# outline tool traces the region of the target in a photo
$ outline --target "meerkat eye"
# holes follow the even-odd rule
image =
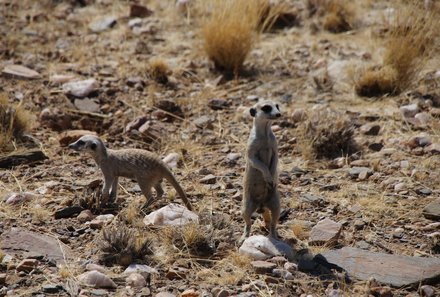
[[[266,113],[270,113],[272,110],[272,106],[268,105],[266,105],[262,107],[261,110]]]
[[[83,144],[84,146],[84,141],[80,140],[77,142],[77,144],[82,146]]]
[[[91,143],[90,148],[93,150],[95,150],[97,146],[97,144],[95,143]]]

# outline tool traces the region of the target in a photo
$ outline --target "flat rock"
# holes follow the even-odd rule
[[[93,270],[94,271],[89,271],[82,274],[78,276],[78,280],[83,283],[92,286],[96,288],[117,288],[117,285],[107,276],[99,271]]]
[[[292,248],[287,244],[281,241],[276,240],[262,235],[257,235],[249,237],[245,240],[239,249],[239,253],[250,257],[255,260],[265,260],[269,258],[276,256],[284,256],[290,261],[294,260],[294,253]]]
[[[419,111],[420,110],[417,104],[412,104],[408,105],[402,106],[401,105],[400,110],[405,118],[411,118],[415,116]]]
[[[21,65],[16,65],[12,64],[14,65],[6,65],[2,72],[4,76],[9,76],[14,78],[27,79],[37,79],[41,77],[39,73],[33,70]]]
[[[168,205],[159,209],[159,210],[154,211],[149,214],[145,216],[143,221],[145,225],[154,225],[158,226],[167,225],[173,225],[178,226],[187,224],[191,222],[198,222],[198,215],[195,213],[189,210],[185,207],[181,205],[172,203]]]
[[[94,79],[88,79],[86,80],[85,80],[70,82],[63,84],[62,88],[63,90],[67,95],[71,95],[75,97],[82,98],[87,96],[91,93],[95,91],[96,91],[99,86],[98,82]]]
[[[36,194],[29,192],[14,192],[7,194],[3,199],[3,201],[7,204],[12,204],[14,205],[23,203],[31,201],[38,197]]]
[[[17,272],[23,271],[25,272],[29,272],[31,271],[38,266],[38,260],[34,259],[24,259],[18,264],[16,268]]]
[[[113,27],[117,23],[117,19],[113,16],[108,16],[101,18],[94,21],[89,24],[89,29],[93,32],[98,33],[106,30]]]
[[[130,11],[129,16],[133,18],[142,18],[147,17],[153,14],[153,11],[144,6],[139,4],[134,3],[130,5]]]
[[[265,274],[272,273],[272,270],[277,267],[277,264],[265,261],[259,260],[255,261],[253,261],[252,260],[251,265],[257,274]]]
[[[373,170],[367,167],[353,167],[349,169],[348,174],[351,178],[357,178],[361,175],[362,176],[366,175],[367,177],[372,175],[374,172]]]
[[[437,199],[425,206],[425,207],[422,212],[425,218],[433,220],[440,221],[440,199]]]
[[[59,242],[56,238],[40,233],[29,231],[19,228],[13,228],[3,233],[0,238],[0,249],[6,253],[22,255],[24,257],[28,257],[43,256],[50,260],[54,260],[59,264],[65,264],[65,257],[68,258],[71,252],[69,248]]]
[[[54,214],[54,218],[57,219],[67,218],[71,217],[76,216],[81,213],[84,209],[80,206],[78,205],[74,205],[72,206],[68,206],[56,211]]]
[[[150,274],[158,274],[158,271],[154,268],[151,267],[147,265],[139,264],[131,264],[124,270],[123,274],[126,275],[128,275],[132,273],[136,273],[140,274],[146,279],[148,278]]]
[[[398,255],[392,255],[383,253],[369,252],[361,249],[349,247],[345,247],[338,250],[333,250],[327,251],[321,254],[329,263],[336,265],[344,269],[350,277],[365,281],[372,278],[383,284],[390,285],[394,287],[411,286],[417,286],[421,283],[430,282],[437,282],[440,278],[440,259],[436,258],[432,258],[414,257]]]
[[[204,115],[198,118],[193,121],[194,125],[198,127],[198,128],[207,129],[213,129],[213,119],[210,117],[206,115]]]
[[[367,135],[378,135],[381,128],[382,127],[378,124],[374,123],[368,123],[366,124],[365,124],[360,127],[360,131],[364,134]]]
[[[209,174],[205,176],[199,180],[200,183],[205,184],[215,184],[216,182],[216,178],[217,180],[216,176],[212,174]]]
[[[431,144],[429,146],[425,147],[424,151],[432,154],[440,154],[440,143],[435,143]]]
[[[95,102],[94,100],[86,98],[82,99],[75,99],[74,102],[75,107],[79,110],[88,112],[95,113],[100,111],[100,105]]]
[[[338,239],[340,235],[343,226],[339,223],[335,222],[330,219],[326,218],[318,222],[311,230],[310,235],[309,244],[314,244],[318,245],[335,243]]]

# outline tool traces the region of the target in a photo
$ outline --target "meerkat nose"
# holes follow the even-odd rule
[[[277,112],[276,117],[281,117],[281,115],[282,114],[278,113]]]

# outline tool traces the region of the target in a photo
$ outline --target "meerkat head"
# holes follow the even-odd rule
[[[70,148],[76,151],[85,151],[91,153],[92,155],[96,155],[96,154],[105,152],[105,146],[104,144],[99,137],[92,135],[85,135],[80,138],[75,142],[70,144],[69,147]]]
[[[279,105],[273,102],[274,101],[264,100],[266,101],[259,102],[252,107],[249,111],[251,116],[255,118],[255,119],[268,120],[273,120],[277,118],[281,117],[280,108],[279,110]]]

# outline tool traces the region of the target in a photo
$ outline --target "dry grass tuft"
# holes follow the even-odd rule
[[[304,124],[300,128],[301,133],[303,134],[300,140],[300,144],[303,156],[308,159],[321,159],[323,158],[332,159],[343,156],[351,155],[359,151],[359,148],[354,139],[354,128],[349,118],[344,116],[337,112],[329,109],[315,111]]]
[[[160,84],[167,84],[169,80],[168,77],[171,71],[168,65],[163,59],[158,58],[154,58],[149,61],[147,72],[149,78],[155,81]]]
[[[204,41],[204,49],[209,59],[213,61],[216,69],[220,71],[238,76],[241,69],[246,58],[256,42],[262,30],[273,21],[270,11],[268,16],[268,1],[264,0],[255,0],[251,1],[245,0],[209,0],[205,4],[206,17],[202,25],[202,34]],[[264,17],[264,23],[260,23]]]
[[[101,256],[101,261],[106,265],[110,266],[113,264],[117,264],[123,266],[127,266],[132,263],[137,259],[142,260],[151,255],[153,255],[152,247],[153,243],[152,239],[144,236],[138,232],[125,226],[118,227],[112,227],[102,230],[102,242],[100,248],[103,253]]]
[[[31,117],[30,113],[23,109],[22,104],[15,105],[9,104],[7,96],[5,93],[0,93],[0,148],[3,150],[7,150],[11,149],[11,144],[14,139],[19,139],[30,127],[30,122]]]
[[[355,18],[355,11],[354,7],[350,2],[342,0],[307,0],[306,6],[310,16],[317,15],[324,18],[323,21],[323,27],[324,29],[333,33],[339,33],[351,30],[353,29],[353,25]]]
[[[177,250],[181,253],[204,257],[212,255],[214,253],[214,249],[209,230],[204,226],[202,226],[196,223],[191,223],[177,228],[175,227],[170,227],[163,229],[163,232],[161,238],[165,247],[170,251]]]
[[[385,50],[381,66],[367,69],[360,77],[355,80],[355,90],[358,95],[369,97],[383,95],[388,93],[394,95],[398,94],[407,89],[414,81],[424,65],[431,58],[438,47],[438,42],[440,22],[440,15],[437,10],[428,11],[424,10],[420,3],[415,1],[411,1],[407,4],[402,6],[396,11],[396,15],[385,34],[384,39]]]

